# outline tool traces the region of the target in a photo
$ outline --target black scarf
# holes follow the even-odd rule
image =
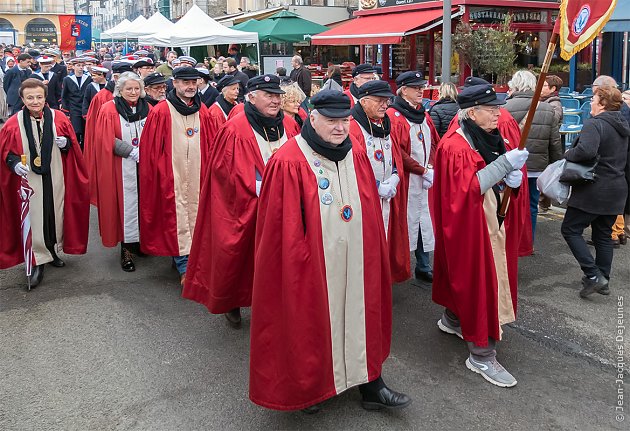
[[[114,100],[117,111],[128,123],[139,121],[139,120],[147,117],[149,110],[149,106],[147,102],[144,98],[139,98],[137,102],[136,108],[136,112],[134,113],[131,107],[128,103],[123,97],[117,96]]]
[[[301,136],[305,139],[307,143],[315,152],[332,161],[338,162],[344,159],[352,147],[352,143],[349,136],[339,145],[336,146],[325,141],[315,132],[310,122],[310,118],[307,118],[301,130]]]
[[[358,88],[354,82],[350,85],[349,90],[350,88],[350,92],[358,101],[359,97],[359,86]]]
[[[472,140],[472,143],[487,164],[489,164],[496,160],[498,157],[506,152],[505,143],[501,135],[497,129],[490,133],[484,130],[473,121],[469,119],[460,122],[464,132],[468,134]]]
[[[283,123],[284,115],[282,110],[274,117],[270,118],[263,115],[249,102],[245,102],[244,111],[249,122],[257,133],[270,141],[276,141],[280,139],[280,137],[284,135],[284,128]]]
[[[167,93],[166,99],[171,103],[178,112],[180,114],[184,116],[192,115],[199,111],[202,103],[200,98],[200,94],[197,92],[192,100],[193,102],[191,106],[188,105],[181,100],[176,94],[176,90],[174,89]]]
[[[144,99],[148,102],[147,103],[151,105],[152,106],[156,106],[159,101],[153,98],[147,93],[147,94]]]
[[[111,81],[108,81],[104,88],[110,92],[113,93],[115,85],[115,81],[113,80],[109,80]]]
[[[227,101],[223,96],[223,94],[219,94],[219,95],[216,99],[216,101],[219,105],[227,117],[236,104],[233,104]]]
[[[395,96],[394,102],[391,106],[398,111],[408,120],[416,124],[422,124],[425,119],[425,110],[422,104],[416,109],[400,96]]]
[[[38,130],[37,133],[42,133],[40,144],[40,151],[39,155],[41,162],[40,168],[33,163],[38,154],[33,132],[30,112],[25,106],[23,109],[24,127],[29,146],[31,170],[35,173],[41,175],[50,173],[50,166],[54,135],[53,131],[54,123],[51,109],[45,105],[43,112],[43,131]]]
[[[299,126],[301,130],[302,129],[304,125],[304,120],[301,118],[299,114],[295,114],[294,117],[294,119]]]
[[[360,103],[358,103],[352,108],[351,113],[352,117],[363,127],[363,129],[371,133],[373,137],[382,138],[389,135],[391,129],[391,125],[389,117],[386,114],[380,125],[372,122],[368,118]]]

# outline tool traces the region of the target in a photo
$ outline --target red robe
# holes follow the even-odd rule
[[[519,257],[529,256],[534,252],[533,243],[531,217],[529,201],[522,199],[517,202],[521,206],[518,210],[520,217],[517,222],[520,227],[517,234],[520,235],[518,253]],[[505,108],[501,108],[497,128],[506,142],[506,148],[510,150],[518,147],[521,135],[519,125]],[[520,189],[522,194],[529,195],[529,187],[527,179],[526,165],[523,169],[525,173]],[[447,133],[459,128],[458,121],[458,116],[456,115],[451,122]],[[510,203],[510,207],[515,206]],[[514,229],[510,232],[516,232]]]
[[[87,250],[89,223],[89,188],[87,174],[82,154],[70,121],[63,112],[54,110],[54,119],[57,136],[65,136],[69,141],[70,149],[61,155],[63,166],[64,179],[65,185],[63,227],[63,251],[67,254],[85,254]],[[20,186],[20,177],[10,170],[4,161],[10,152],[19,155],[23,154],[23,147],[20,129],[18,122],[18,115],[12,115],[0,130],[0,156],[2,161],[0,165],[0,268],[4,269],[23,263],[24,259],[20,223],[21,203],[18,193]]]
[[[435,236],[433,300],[454,312],[460,319],[464,339],[486,347],[489,337],[500,340],[498,283],[494,257],[484,210],[484,200],[476,173],[486,165],[482,158],[456,130],[451,129],[444,136],[438,147],[435,160],[435,179],[433,191]],[[511,205],[504,221],[506,239],[505,247],[512,311],[516,316],[518,269],[518,247],[520,239],[521,200],[529,200],[528,194],[517,188],[512,195]]]
[[[114,103],[105,103],[99,111],[97,126],[99,131],[93,138],[95,159],[94,164],[97,175],[97,206],[99,222],[99,229],[103,245],[107,247],[113,247],[124,241],[124,191],[122,177],[122,158],[114,154],[115,138],[123,139],[119,114]],[[149,105],[149,113],[153,106]]]
[[[93,143],[94,139],[101,133],[102,129],[98,128],[97,124],[99,117],[98,113],[101,107],[106,103],[113,100],[113,93],[106,89],[101,89],[94,97],[90,103],[90,107],[86,116],[85,132],[84,137],[84,148],[83,153],[89,177],[90,201],[92,205],[97,205],[97,169],[95,163],[95,147]]]
[[[390,208],[387,238],[391,268],[391,274],[394,282],[401,282],[410,278],[410,256],[406,207],[406,196],[403,204],[400,193],[397,192],[396,196],[390,200]],[[355,142],[367,154],[367,146],[360,126],[353,118],[350,123],[350,135],[354,144]],[[402,160],[401,150],[399,145],[390,134],[392,142],[392,154],[399,177],[401,181],[404,176],[404,166]],[[396,190],[400,190],[401,185],[400,182]],[[376,183],[373,184],[376,190]]]
[[[218,314],[225,313],[237,307],[247,307],[251,305],[252,284],[254,273],[254,244],[257,204],[255,172],[264,173],[265,165],[254,134],[246,116],[242,113],[226,123],[219,131],[214,142],[210,166],[204,177],[198,211],[205,216],[197,223],[188,264],[183,296],[206,306],[211,313]],[[296,122],[285,115],[284,124],[287,139],[300,133]]]
[[[209,114],[210,134],[213,140],[216,135],[218,131],[227,121],[227,119],[223,110],[216,101],[208,110]],[[234,107],[230,112],[234,111]]]
[[[239,103],[231,110],[229,115],[228,116],[228,121],[232,119],[241,113],[245,111],[244,110],[245,103]]]
[[[351,108],[354,107],[355,103],[355,101],[354,97],[351,93],[349,88],[342,92],[345,94],[349,97],[351,106]]]
[[[341,222],[334,202],[327,208],[321,208],[318,180],[308,159],[310,152],[301,149],[295,138],[283,146],[270,161],[264,174],[256,231],[256,268],[252,306],[249,399],[263,407],[280,410],[297,410],[316,404],[354,386],[377,378],[390,351],[392,320],[392,300],[388,256],[379,197],[375,187],[372,168],[365,152],[357,144],[346,157],[353,161],[356,180],[348,188],[356,214],[345,229],[358,229],[358,234],[350,232],[355,241],[335,239],[341,243],[331,253],[329,241]],[[333,210],[337,228],[325,222],[327,210]],[[339,251],[343,256],[340,269],[334,267]],[[348,275],[340,283],[336,275],[346,271]],[[325,169],[333,162],[324,161],[321,166]],[[361,214],[355,205],[360,200]],[[359,263],[353,265],[350,259],[357,259]],[[357,245],[354,251],[348,241]],[[340,311],[333,314],[331,309]]]
[[[168,101],[162,100],[151,111],[146,121],[140,144],[139,181],[139,213],[141,245],[142,250],[147,254],[165,256],[180,256],[179,247],[172,153],[172,121]],[[210,127],[207,107],[202,103],[199,111],[200,127],[199,131],[200,137],[201,169],[200,176],[207,168],[213,136],[209,134]]]
[[[411,156],[410,128],[409,124],[403,115],[393,108],[389,108],[387,114],[391,121],[391,132],[392,142],[398,146],[401,153],[404,174],[400,176],[401,180],[397,190],[397,195],[394,200],[394,205],[398,205],[397,213],[407,215],[407,211],[409,184],[409,178],[410,172],[420,176],[424,171],[424,166],[421,167]],[[425,118],[431,132],[431,147],[429,150],[429,164],[433,164],[436,150],[440,138],[431,118],[427,112]],[[398,256],[404,260],[396,263],[396,267],[402,268],[406,261],[407,269],[407,274],[401,271],[400,276],[404,276],[411,277],[410,260],[410,255],[405,256],[398,252]],[[429,188],[429,203],[430,209],[432,212],[432,192]],[[410,249],[409,240],[406,243],[406,251]]]

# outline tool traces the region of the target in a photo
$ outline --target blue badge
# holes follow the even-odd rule
[[[417,138],[421,141],[423,141],[424,137],[423,136],[423,132],[421,131],[420,130],[417,134]]]
[[[315,159],[313,162],[314,166],[316,167],[320,167],[321,165],[321,161],[319,159]]]
[[[346,205],[342,208],[341,213],[341,217],[344,222],[348,222],[352,219],[353,215],[353,211],[351,206],[350,205]]]
[[[195,127],[194,130],[195,133],[198,133],[199,132],[199,128],[197,127]]]
[[[324,177],[320,177],[318,180],[318,185],[320,189],[325,190],[329,188],[330,183],[329,179]]]
[[[139,141],[137,137],[134,137],[132,140],[132,146],[138,146]]]
[[[333,196],[329,193],[326,193],[321,196],[321,201],[324,205],[328,205],[332,204],[333,200]]]
[[[387,150],[389,150],[391,146],[390,145],[389,143],[385,143],[384,148]]]
[[[193,136],[195,132],[193,128],[187,128],[186,130],[186,134],[188,137],[192,137]]]
[[[375,160],[379,161],[383,161],[384,156],[383,151],[379,149],[374,152],[374,156]]]

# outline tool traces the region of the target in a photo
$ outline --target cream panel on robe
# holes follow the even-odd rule
[[[417,248],[418,234],[422,235],[423,252],[429,252],[434,250],[435,242],[433,226],[429,208],[428,195],[428,191],[422,187],[424,181],[423,176],[410,173],[409,178],[408,200],[407,215],[410,250],[413,251]],[[426,121],[421,124],[417,124],[406,120],[410,127],[411,158],[424,167],[427,167],[431,148],[431,136],[430,129]]]
[[[391,139],[389,135],[383,138],[374,137],[360,125],[366,145],[367,154],[373,170],[375,178],[379,183],[387,180],[391,177],[393,170],[393,165],[392,146]],[[390,210],[390,200],[381,198],[381,205],[386,237],[388,233]]]
[[[313,151],[299,134],[296,140],[315,176],[317,183],[312,186],[317,187],[320,205],[320,212],[331,330],[333,372],[336,392],[339,393],[351,387],[368,382],[365,313],[362,209],[351,150],[338,165]],[[352,217],[348,223],[341,218],[341,211],[344,205],[351,205]]]
[[[196,221],[199,200],[201,171],[200,126],[199,111],[193,115],[183,116],[167,101],[171,117],[172,147],[172,162],[177,222],[177,231],[179,251],[180,256],[189,255]],[[187,135],[187,129],[192,129],[192,136]]]
[[[259,134],[252,128],[255,137],[260,151],[261,156],[265,165],[266,165],[273,154],[288,140],[286,134],[286,133],[281,136],[279,140],[273,141],[269,141],[263,137]]]
[[[36,266],[53,261],[52,255],[45,245],[43,227],[44,229],[43,190],[42,176],[34,173],[30,164],[30,151],[24,127],[24,110],[17,113],[20,130],[23,150],[30,168],[27,179],[34,192],[30,200],[30,219],[32,235],[33,253]],[[61,151],[53,141],[51,156],[51,165],[50,163],[55,218],[56,244],[57,251],[63,244],[63,232],[65,184]],[[35,120],[29,115],[36,147],[40,146],[39,137]],[[57,137],[57,132],[54,123],[55,113],[53,109],[52,113],[53,129],[53,139]]]
[[[122,172],[123,203],[124,237],[124,242],[128,243],[139,242],[138,193],[137,163],[133,160],[129,158],[121,158]],[[134,122],[128,123],[124,117],[119,115],[122,138],[123,141],[137,147],[147,118]]]

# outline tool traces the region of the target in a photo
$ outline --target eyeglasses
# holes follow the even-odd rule
[[[494,113],[499,113],[500,111],[500,106],[486,106],[484,107],[476,107],[473,109],[480,110],[481,110]]]
[[[392,102],[389,98],[381,98],[377,99],[370,97],[366,97],[367,100],[371,100],[372,101],[378,105],[382,105],[387,104],[385,105],[389,106],[393,103]]]

